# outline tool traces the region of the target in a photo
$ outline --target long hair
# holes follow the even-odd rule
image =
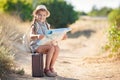
[[[34,17],[31,23],[31,26],[35,24],[36,20],[36,18]]]

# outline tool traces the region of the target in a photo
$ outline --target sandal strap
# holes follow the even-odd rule
[[[44,72],[49,72],[51,70],[47,69],[44,69]]]
[[[51,71],[54,71],[54,68],[50,68]]]
[[[50,68],[50,69],[51,72],[55,72],[56,73],[54,69],[55,68]]]

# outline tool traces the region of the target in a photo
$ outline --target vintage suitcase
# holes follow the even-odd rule
[[[35,77],[43,77],[44,76],[43,65],[44,65],[43,58],[43,54],[34,53],[36,54],[32,54],[32,76]]]

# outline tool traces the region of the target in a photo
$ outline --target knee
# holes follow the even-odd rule
[[[54,51],[55,50],[54,46],[50,46],[50,50]]]
[[[55,46],[55,49],[58,53],[60,50],[59,46]]]

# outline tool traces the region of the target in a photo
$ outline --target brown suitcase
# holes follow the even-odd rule
[[[43,77],[44,76],[43,65],[44,65],[43,60],[43,54],[34,53],[36,54],[32,54],[32,76],[35,77]]]

